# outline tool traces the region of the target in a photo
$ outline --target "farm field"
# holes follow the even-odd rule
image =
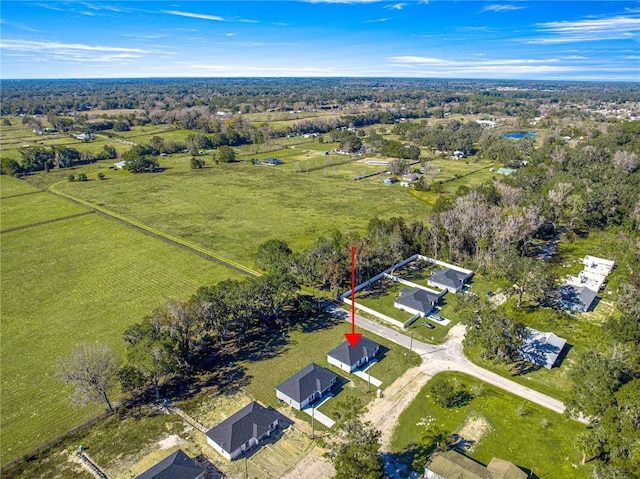
[[[60,182],[56,186],[57,191],[77,197],[143,223],[158,230],[196,243],[227,258],[247,265],[252,264],[259,244],[271,238],[284,239],[295,251],[308,246],[329,230],[361,230],[373,216],[390,217],[411,211],[415,220],[425,218],[429,208],[402,189],[389,189],[377,184],[363,183],[303,174],[297,175],[283,170],[247,164],[229,164],[209,166],[201,170],[190,170],[187,162],[172,157],[162,159],[161,166],[168,168],[162,173],[135,175],[120,171],[107,173],[108,181],[92,181],[81,183]],[[88,176],[95,175],[98,170],[95,165],[89,165]]]
[[[141,320],[152,308],[172,299],[186,299],[201,285],[239,277],[237,273],[176,247],[142,234],[96,214],[90,214],[2,234],[2,329],[1,333],[2,389],[2,462],[6,463],[100,412],[101,407],[76,409],[68,401],[68,390],[54,378],[54,364],[80,341],[109,343],[118,353],[124,352],[120,334],[129,324]],[[47,194],[42,193],[2,200],[3,224],[25,224],[10,216],[5,216],[5,202],[21,198],[28,202]],[[43,208],[41,203],[29,203],[34,210]],[[7,211],[23,215],[21,207]],[[51,197],[50,202],[55,205],[63,200]],[[46,217],[46,212],[32,217],[37,220]],[[3,192],[9,183],[3,178]]]
[[[591,476],[592,465],[580,465],[581,455],[574,445],[575,437],[586,429],[583,425],[463,374],[455,373],[442,373],[436,376],[441,377],[467,393],[460,395],[458,405],[448,409],[436,404],[431,396],[428,383],[423,388],[416,399],[401,414],[392,441],[392,451],[409,463],[415,459],[424,458],[426,451],[417,444],[425,428],[417,424],[429,418],[448,433],[458,433],[471,444],[466,454],[485,465],[494,457],[510,461],[527,471],[533,469],[535,477],[553,479],[585,479]]]

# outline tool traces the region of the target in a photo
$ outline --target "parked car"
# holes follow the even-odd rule
[[[491,291],[490,291],[486,293],[486,295],[489,299],[490,298],[495,295],[495,293]]]
[[[427,322],[421,322],[421,325],[426,327],[430,329],[434,329],[435,328],[434,325],[431,324]]]

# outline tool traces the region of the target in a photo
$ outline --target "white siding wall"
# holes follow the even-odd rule
[[[276,390],[276,395],[278,399],[280,399],[291,406],[299,410],[301,409],[301,405],[297,402],[283,393],[278,390]]]
[[[222,447],[217,444],[211,438],[207,436],[207,441],[208,445],[212,447],[214,449],[220,454],[228,460],[232,460],[232,456],[228,453],[222,449]]]
[[[347,365],[336,359],[332,357],[328,356],[327,355],[327,359],[329,364],[337,367],[345,371],[350,373],[352,370],[349,365]]]

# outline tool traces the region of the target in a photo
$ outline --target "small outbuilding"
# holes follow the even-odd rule
[[[270,407],[266,408],[254,401],[211,429],[206,434],[208,444],[228,460],[232,461],[259,444],[262,439],[271,435],[278,428],[278,414]]]
[[[363,336],[358,342],[355,347],[351,347],[349,342],[345,341],[331,351],[327,355],[327,359],[330,364],[350,373],[360,368],[370,362],[378,354],[380,346],[378,343]]]
[[[314,363],[312,363],[307,366],[276,387],[276,394],[277,398],[283,401],[296,409],[300,410],[325,396],[336,383],[338,375]]]
[[[269,158],[264,159],[260,162],[264,165],[272,166],[276,166],[284,163],[276,157],[271,157]]]

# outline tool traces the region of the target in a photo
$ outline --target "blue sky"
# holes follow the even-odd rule
[[[1,1],[0,78],[212,77],[336,76],[640,81],[640,2],[615,1],[528,2],[407,0],[401,1],[351,0],[186,2],[174,1],[28,1]]]

